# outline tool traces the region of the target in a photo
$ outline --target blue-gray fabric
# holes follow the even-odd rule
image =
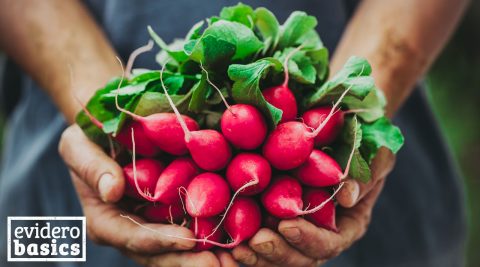
[[[359,266],[424,267],[463,266],[465,231],[465,215],[462,183],[453,166],[444,142],[421,90],[416,89],[395,118],[395,123],[399,125],[405,136],[405,145],[398,155],[396,167],[388,178],[385,188],[375,208],[371,224],[365,237],[344,253],[325,265],[348,267]],[[0,241],[0,265],[15,266],[30,266],[30,264],[6,264],[6,216],[66,216],[81,215],[81,209],[67,171],[57,151],[59,137],[66,124],[46,94],[26,75],[22,74],[21,83],[9,84],[4,90],[22,90],[21,98],[10,118],[4,142],[0,176]],[[152,25],[165,40],[170,41],[176,37],[182,37],[194,23],[204,18],[218,13],[222,6],[235,4],[235,1],[200,1],[186,0],[164,1],[91,1],[85,2],[124,60],[131,51],[148,40],[146,25]],[[351,1],[272,0],[268,1],[243,1],[254,6],[263,5],[274,11],[281,22],[294,10],[304,10],[318,18],[318,30],[325,44],[333,51],[344,29],[352,9]],[[42,266],[135,266],[133,262],[114,249],[87,242],[87,263],[46,263]],[[136,66],[156,67],[151,55],[140,55]]]

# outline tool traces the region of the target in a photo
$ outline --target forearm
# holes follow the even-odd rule
[[[448,1],[444,0],[398,0],[394,1],[374,0],[364,0],[359,6],[344,34],[332,60],[332,73],[336,72],[346,61],[350,55],[364,56],[371,63],[376,84],[384,91],[388,101],[387,110],[387,115],[392,116],[410,94],[414,84],[429,67],[447,41],[459,20],[467,4],[467,0]]]
[[[74,98],[73,94],[83,101],[87,100],[95,90],[101,86],[111,77],[120,72],[114,51],[99,28],[79,1],[68,0],[31,1],[25,0],[0,0],[0,47],[35,80],[51,97],[70,124],[73,120],[80,107]],[[71,81],[69,67],[72,71],[73,81]],[[74,86],[75,92],[72,92],[72,83]]]

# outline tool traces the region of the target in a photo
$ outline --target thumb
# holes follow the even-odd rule
[[[98,194],[104,202],[116,202],[123,196],[125,185],[122,168],[99,147],[88,139],[76,124],[67,128],[62,135],[59,144],[59,152],[68,167],[93,190]]]

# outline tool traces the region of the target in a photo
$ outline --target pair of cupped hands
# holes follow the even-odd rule
[[[319,266],[340,254],[365,234],[370,221],[373,207],[382,189],[386,175],[392,170],[395,160],[394,154],[385,149],[381,149],[372,163],[372,180],[366,184],[349,179],[345,179],[345,184],[335,198],[341,207],[337,209],[337,219],[338,233],[318,227],[301,218],[280,221],[278,233],[266,228],[260,229],[257,234],[246,243],[239,246],[230,251],[222,250],[195,252],[190,250],[195,246],[195,242],[155,234],[125,218],[121,214],[128,215],[136,221],[156,230],[173,236],[193,238],[193,233],[185,227],[167,224],[151,224],[122,208],[122,198],[125,185],[122,168],[99,147],[86,137],[78,125],[74,124],[66,129],[62,135],[59,145],[59,152],[70,170],[72,180],[79,197],[87,223],[87,233],[90,239],[99,244],[114,247],[143,266],[236,266],[240,263],[249,266]]]

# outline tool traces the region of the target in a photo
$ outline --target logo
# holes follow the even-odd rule
[[[57,261],[70,262],[77,261],[86,261],[86,228],[85,217],[8,217],[7,235],[7,247],[8,261],[27,261],[34,262]]]

